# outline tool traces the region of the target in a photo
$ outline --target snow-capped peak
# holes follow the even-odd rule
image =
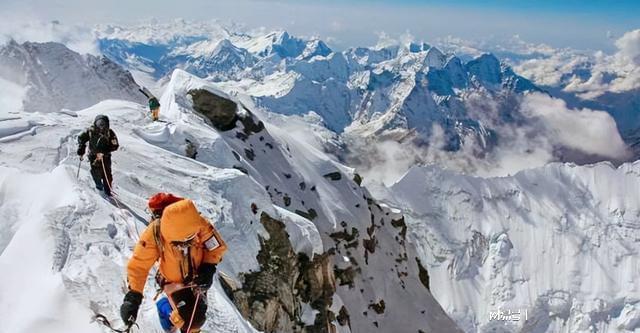
[[[431,46],[427,51],[423,62],[425,66],[436,69],[440,69],[443,68],[447,60],[446,56],[437,48],[435,46]]]
[[[22,44],[12,42],[0,48],[0,72],[5,78],[17,80],[18,83],[27,87],[24,103],[24,109],[29,111],[54,112],[64,109],[74,109],[85,108],[105,99],[114,98],[135,101],[144,101],[144,97],[138,92],[138,87],[131,74],[107,58],[90,55],[81,55],[71,50],[59,43],[34,43],[26,42]]]

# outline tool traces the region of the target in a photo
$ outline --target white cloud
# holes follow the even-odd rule
[[[4,118],[5,119],[11,117],[11,113],[16,113],[22,109],[23,97],[26,92],[26,88],[15,83],[4,79],[0,76],[0,106],[2,106],[0,109],[0,119]]]
[[[616,51],[612,54],[607,54],[601,51],[589,54],[569,49],[556,49],[551,55],[522,61],[514,66],[516,72],[532,80],[537,84],[558,87],[562,87],[564,91],[576,94],[583,99],[594,99],[608,92],[620,93],[640,88],[640,29],[627,32],[615,41]]]
[[[623,59],[622,63],[631,63],[636,65],[640,65],[640,28],[626,33],[620,38],[616,40],[615,44],[618,49],[617,56],[622,59]]]
[[[67,25],[56,21],[44,22],[37,19],[31,19],[23,17],[6,16],[0,23],[0,44],[3,44],[12,39],[20,43],[28,41],[33,42],[58,42],[64,44],[71,49],[79,53],[84,54],[88,53],[95,54],[99,54],[95,38],[90,28],[76,25]]]
[[[606,112],[587,109],[576,110],[567,108],[566,103],[562,100],[538,93],[534,93],[525,96],[521,107],[523,115],[540,120],[545,128],[545,132],[551,139],[554,144],[581,151],[587,154],[597,155],[617,160],[623,160],[629,157],[629,152],[618,131],[614,119]]]

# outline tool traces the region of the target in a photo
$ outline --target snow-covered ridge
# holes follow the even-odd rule
[[[460,175],[434,167],[414,167],[399,181],[391,187],[387,199],[405,211],[412,241],[419,247],[420,258],[427,263],[432,280],[439,287],[433,291],[436,298],[466,332],[490,332],[494,330],[533,332],[596,332],[635,331],[640,327],[640,284],[636,278],[640,273],[640,242],[638,238],[640,207],[637,190],[640,185],[640,161],[615,168],[609,163],[581,166],[556,163],[540,168],[523,171],[511,177],[485,179]],[[528,320],[501,322],[490,319],[490,313],[500,310],[527,311]]]
[[[146,198],[158,191],[167,191],[193,199],[204,216],[215,222],[230,248],[218,270],[225,275],[225,290],[218,280],[209,296],[209,320],[206,330],[213,332],[253,332],[255,328],[275,327],[277,331],[289,331],[299,327],[331,324],[340,332],[388,331],[395,327],[406,327],[412,331],[457,331],[456,327],[434,300],[415,257],[415,249],[405,242],[401,214],[375,202],[366,189],[358,185],[352,170],[331,160],[323,153],[291,137],[288,133],[260,120],[251,107],[221,92],[214,86],[182,71],[176,71],[162,98],[162,122],[150,123],[145,117],[145,105],[113,100],[102,102],[88,109],[63,113],[17,113],[23,120],[35,123],[35,131],[18,137],[6,136],[9,141],[1,144],[3,158],[0,162],[0,211],[4,217],[0,242],[0,266],[5,273],[0,278],[0,311],[14,314],[0,323],[0,331],[14,332],[31,331],[66,332],[70,329],[86,332],[100,332],[98,324],[88,322],[94,311],[116,319],[123,293],[124,265],[131,252],[136,231],[144,226],[134,216],[143,214]],[[75,135],[92,121],[96,114],[107,114],[120,139],[121,149],[113,154],[115,191],[120,201],[132,209],[133,215],[117,209],[96,193],[85,164],[76,180]],[[292,269],[310,286],[311,293],[276,302],[277,317],[252,301],[253,288],[243,285],[246,279],[269,279],[286,293],[297,289],[296,273],[292,285],[275,275],[260,274],[276,262],[264,263],[258,253],[283,249],[293,255],[283,268]],[[236,104],[238,118],[232,129],[215,130],[204,122],[203,116],[193,112],[195,91],[216,96]],[[160,332],[151,296],[155,293],[151,275],[138,321],[144,332]],[[31,298],[42,299],[37,310],[28,303],[13,303],[17,290],[28,290]],[[198,161],[184,157],[185,138],[194,143],[198,151]],[[30,274],[31,265],[21,265],[27,248],[36,261],[38,275]],[[242,299],[249,300],[247,309],[236,307]],[[274,248],[270,246],[279,239],[287,239]],[[288,236],[282,237],[280,225],[284,226]],[[316,290],[318,277],[325,282]],[[39,192],[35,198],[27,194],[31,191]],[[28,238],[39,240],[35,246]],[[319,268],[320,276],[312,275]]]

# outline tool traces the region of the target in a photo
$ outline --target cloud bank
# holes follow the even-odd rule
[[[497,144],[489,149],[483,148],[483,142],[467,138],[459,151],[444,151],[446,141],[444,131],[436,124],[427,145],[408,141],[399,142],[391,140],[359,142],[350,142],[351,154],[347,160],[361,170],[366,179],[377,181],[390,185],[401,177],[414,164],[434,164],[463,173],[486,177],[507,176],[522,170],[541,166],[556,161],[583,163],[591,163],[604,160],[625,161],[631,157],[630,152],[620,136],[613,118],[606,112],[587,109],[569,109],[565,102],[540,93],[532,93],[523,97],[519,102],[516,118],[522,120],[515,123],[504,123],[498,116],[498,105],[478,95],[470,97],[467,103],[487,128],[495,129],[498,134]]]
[[[56,42],[64,44],[69,48],[81,54],[99,54],[95,37],[90,27],[78,25],[68,25],[55,21],[44,22],[38,19],[30,19],[22,17],[6,16],[0,22],[0,44],[4,44],[12,39],[19,43],[28,42]]]
[[[514,66],[518,73],[533,80],[536,84],[550,86],[560,86],[565,92],[573,93],[584,99],[594,99],[608,92],[617,93],[626,92],[640,88],[640,28],[625,33],[613,43],[617,50],[612,54],[606,54],[601,51],[590,54],[569,49],[558,49],[550,56],[526,60]]]

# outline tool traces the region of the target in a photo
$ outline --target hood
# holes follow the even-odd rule
[[[99,116],[98,114],[94,120],[93,126],[97,127],[97,123],[99,120],[103,120],[106,121],[107,127],[108,128],[110,128],[110,125],[108,116],[100,114]]]
[[[194,203],[188,199],[184,199],[167,206],[164,210],[161,219],[160,231],[163,237],[167,242],[176,241],[183,241],[198,233],[202,225],[208,223],[199,213]]]

